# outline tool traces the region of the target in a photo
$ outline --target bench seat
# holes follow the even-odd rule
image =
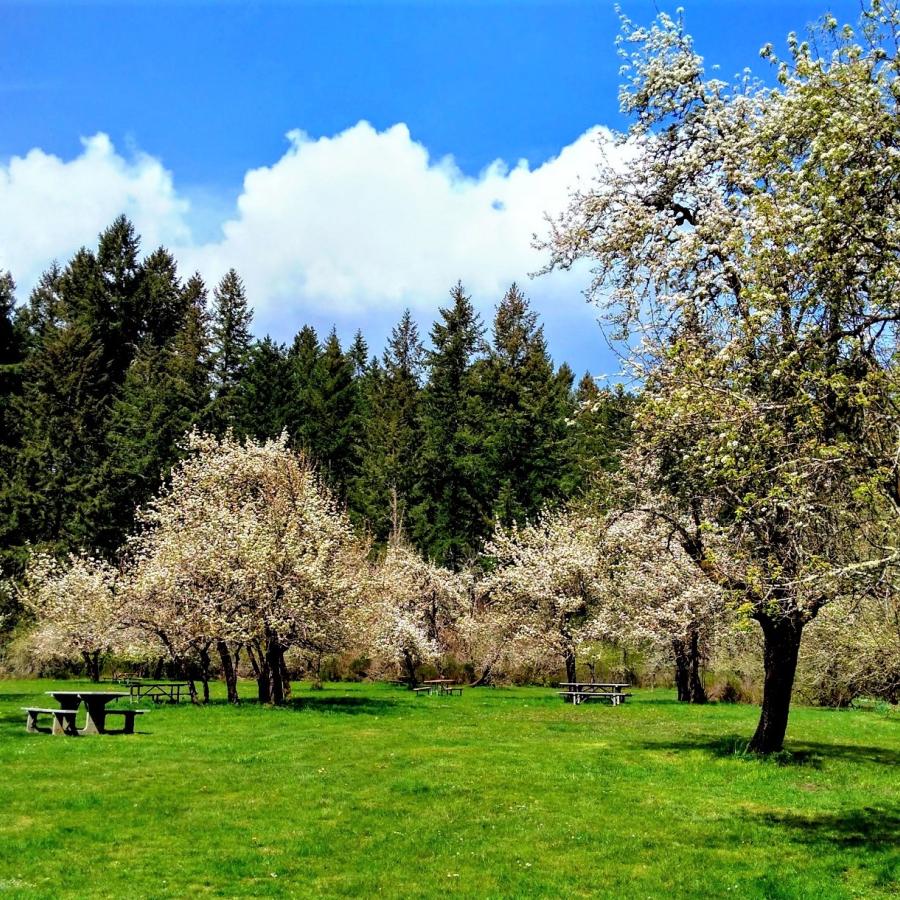
[[[52,715],[54,719],[51,731],[52,734],[65,734],[71,736],[77,735],[76,720],[77,710],[53,708],[23,707],[26,712],[26,731],[30,733],[45,733],[43,729],[38,727],[38,715]]]
[[[146,713],[146,710],[132,709],[107,709],[104,714],[108,717],[112,715],[119,715],[123,716],[123,724],[122,733],[127,734],[134,734],[134,723],[135,717]]]

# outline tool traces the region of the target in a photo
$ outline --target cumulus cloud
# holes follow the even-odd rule
[[[238,200],[213,240],[195,241],[191,234],[192,210],[160,160],[142,153],[127,159],[102,133],[83,141],[82,154],[67,162],[36,149],[0,167],[0,268],[9,268],[26,290],[52,258],[66,259],[81,244],[93,244],[97,233],[121,211],[133,218],[146,250],[162,243],[174,251],[185,272],[197,269],[213,283],[232,265],[244,276],[260,328],[287,338],[301,322],[329,317],[340,321],[394,318],[405,305],[425,316],[446,300],[448,289],[460,278],[487,313],[512,280],[522,281],[545,261],[532,246],[532,234],[545,232],[544,214],[559,212],[579,178],[590,178],[610,134],[598,126],[583,134],[553,158],[534,168],[524,159],[511,166],[497,160],[474,178],[462,172],[451,157],[434,159],[402,123],[380,132],[364,121],[336,135],[314,139],[297,130],[288,134],[288,149],[274,164],[247,171]],[[583,301],[573,279],[557,278],[526,284],[527,291],[555,306],[561,317],[584,317]]]
[[[190,204],[176,193],[171,175],[156,158],[140,153],[127,160],[116,151],[107,135],[101,133],[82,141],[82,153],[68,162],[37,148],[0,166],[0,269],[9,269],[23,289],[29,289],[53,259],[64,261],[81,246],[95,244],[97,234],[123,211],[133,220],[147,247],[190,244],[190,232],[186,222]]]

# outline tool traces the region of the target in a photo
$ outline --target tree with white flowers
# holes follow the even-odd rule
[[[747,80],[735,87],[708,76],[681,22],[662,15],[650,29],[624,21],[622,37],[626,80],[619,99],[633,122],[619,163],[602,167],[595,184],[576,193],[548,239],[552,269],[589,258],[595,266],[589,294],[604,309],[607,321],[634,349],[627,362],[646,388],[634,418],[634,450],[625,466],[631,477],[633,506],[666,523],[701,573],[729,594],[737,613],[758,623],[764,639],[765,680],[762,713],[750,749],[767,754],[782,749],[801,638],[806,625],[832,601],[866,596],[900,560],[900,456],[896,340],[900,318],[900,80],[900,17],[894,4],[871,0],[856,32],[827,16],[811,43],[790,36],[786,61],[764,47],[763,56],[775,64],[779,83],[775,89]]]
[[[82,661],[91,680],[99,681],[103,656],[111,650],[122,633],[120,587],[121,579],[118,571],[105,561],[86,555],[71,554],[64,563],[41,552],[32,557],[20,587],[20,600],[36,623],[31,636],[31,644],[37,658],[71,661]]]
[[[544,511],[533,523],[506,528],[498,525],[483,551],[492,567],[481,586],[489,608],[513,626],[510,643],[518,647],[521,655],[533,658],[536,654],[555,657],[564,663],[568,682],[576,681],[577,647],[585,643],[605,636],[606,624],[603,605],[606,589],[604,578],[606,564],[602,521],[577,511]]]
[[[608,632],[620,643],[649,649],[674,664],[678,700],[702,704],[707,701],[701,670],[713,640],[727,623],[725,593],[700,573],[671,530],[652,515],[632,512],[610,514],[605,535],[607,561]]]
[[[457,622],[464,610],[465,592],[462,578],[450,570],[427,561],[414,550],[395,537],[390,543],[381,562],[375,567],[368,589],[373,601],[371,608],[371,637],[375,651],[396,663],[400,669],[404,680],[414,686],[418,667],[427,662],[437,662],[442,653],[446,652],[452,641]]]
[[[285,699],[287,679],[284,652],[292,646],[313,657],[350,648],[358,641],[362,621],[366,546],[356,538],[348,518],[305,457],[288,449],[286,436],[261,443],[195,433],[188,436],[188,456],[173,472],[170,486],[140,514],[142,529],[130,543],[131,577],[130,621],[158,637],[176,660],[186,651],[205,654],[213,646],[219,649],[227,679],[235,677],[230,648],[244,646],[257,676],[260,700],[280,703]]]

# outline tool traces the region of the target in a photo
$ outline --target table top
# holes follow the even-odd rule
[[[631,686],[630,683],[608,683],[586,682],[560,682],[559,686],[583,688],[590,687],[618,688]]]
[[[173,686],[189,686],[189,682],[165,681],[155,681],[140,679],[142,680],[135,680],[131,683],[144,687],[158,687],[162,686],[166,687]]]
[[[423,681],[424,684],[438,684],[445,683],[454,684],[456,683],[454,679],[449,679],[444,678],[440,679],[435,679]]]
[[[113,699],[130,696],[127,692],[93,691],[86,691],[82,690],[74,691],[46,691],[45,693],[55,698],[60,697],[100,698],[106,698]]]

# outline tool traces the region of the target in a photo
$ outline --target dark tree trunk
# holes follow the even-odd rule
[[[762,754],[776,753],[782,750],[788,721],[790,703],[803,627],[803,622],[790,618],[773,619],[762,615],[759,620],[764,634],[764,661],[765,675],[762,708],[759,724],[749,746],[749,750]]]
[[[408,684],[410,688],[414,688],[417,684],[416,675],[416,662],[410,653],[404,650],[403,653],[403,667],[404,679]]]
[[[235,664],[226,641],[220,640],[216,644],[222,667],[223,675],[226,685],[228,702],[234,704],[239,703],[236,668]]]
[[[210,657],[208,647],[199,648],[200,672],[203,694],[203,703],[208,705],[210,697],[209,689],[210,671]]]
[[[283,695],[285,699],[290,699],[292,692],[290,681],[290,677],[285,660],[285,652],[282,648],[279,655],[280,663],[279,667],[283,690]]]
[[[689,689],[688,685],[689,677],[689,669],[688,658],[684,642],[676,639],[673,643],[673,649],[675,661],[675,682],[677,693],[677,698],[679,702],[687,702],[689,697]]]
[[[480,675],[471,682],[470,682],[469,687],[474,687],[485,686],[491,682],[492,670],[492,666],[488,665],[482,671]]]
[[[701,656],[699,644],[699,635],[694,631],[688,640],[673,640],[673,650],[675,658],[675,682],[679,701],[697,704],[706,703],[708,699],[706,694],[701,675]]]
[[[157,681],[162,679],[165,660],[165,656],[160,656],[157,660],[154,672],[153,678]]]
[[[564,656],[567,682],[573,683],[577,681],[576,666],[576,658],[574,650],[570,649],[566,649]]]
[[[275,705],[284,705],[285,699],[284,684],[282,670],[284,664],[283,659],[283,649],[275,634],[270,634],[267,639],[265,651],[266,657],[266,665],[269,683],[270,702]]]
[[[82,655],[87,674],[91,681],[96,683],[100,681],[100,654],[98,650],[91,653],[83,650]]]
[[[260,703],[271,703],[271,685],[268,664],[265,655],[257,641],[252,645],[247,644],[247,650],[258,688],[258,699]]]

